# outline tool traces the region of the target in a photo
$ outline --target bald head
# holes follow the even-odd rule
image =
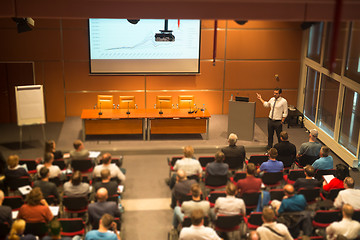
[[[351,177],[346,177],[344,180],[344,188],[354,188],[355,182],[353,178]]]
[[[292,196],[296,193],[295,192],[293,185],[289,184],[288,184],[284,186],[284,191],[287,196]]]
[[[106,188],[100,188],[99,190],[98,188],[97,195],[96,193],[98,201],[101,202],[106,201],[108,197],[108,192]]]
[[[342,212],[344,217],[349,218],[351,219],[353,215],[354,211],[353,207],[352,206],[348,204],[344,204],[342,208]]]
[[[111,154],[109,153],[105,153],[104,155],[103,153],[102,160],[103,158],[103,163],[106,164],[110,164],[111,162]]]

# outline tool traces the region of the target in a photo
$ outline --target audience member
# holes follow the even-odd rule
[[[26,226],[26,222],[22,219],[18,219],[16,220],[15,220],[11,227],[9,235],[7,238],[9,240],[37,240],[38,238],[31,234],[28,234],[24,235],[25,228]]]
[[[315,161],[312,165],[315,169],[320,170],[324,170],[333,169],[333,159],[331,155],[329,155],[330,151],[330,149],[326,146],[322,146],[320,152],[320,158]]]
[[[294,163],[296,156],[296,146],[288,141],[288,134],[286,131],[282,131],[280,134],[280,142],[275,144],[274,147],[278,152],[277,160],[282,161],[284,165],[284,167],[292,167],[290,166]]]
[[[96,196],[97,200],[97,202],[89,204],[88,209],[89,221],[93,228],[93,229],[97,229],[98,227],[99,221],[102,216],[106,213],[109,214],[114,217],[119,217],[120,219],[121,214],[116,202],[112,201],[107,201],[108,195],[108,191],[104,188],[100,188],[97,192]]]
[[[95,167],[93,173],[94,177],[101,177],[101,170],[104,169],[109,169],[112,178],[116,178],[123,183],[124,182],[126,178],[122,171],[120,169],[116,164],[112,164],[111,161],[112,158],[110,153],[106,153],[102,155],[103,163]]]
[[[354,210],[352,206],[348,204],[344,204],[342,208],[342,213],[343,217],[341,221],[332,223],[326,228],[326,232],[327,238],[325,239],[331,240],[335,240],[340,235],[341,235],[347,239],[355,239],[359,237],[360,235],[360,224],[358,221],[352,220],[352,216],[354,212]]]
[[[186,227],[182,228],[182,229],[179,236],[179,240],[201,240],[205,239],[210,240],[219,240],[221,239],[212,228],[204,226],[204,214],[202,210],[200,209],[195,209],[191,214],[191,220],[192,224],[190,227]]]
[[[250,231],[247,237],[247,240],[260,240],[260,237],[258,233],[254,230]]]
[[[176,177],[176,183],[172,191],[171,208],[175,208],[176,205],[178,200],[181,201],[190,191],[192,185],[198,182],[192,179],[187,179],[185,172],[181,169],[180,168],[177,172]]]
[[[42,180],[36,180],[34,183],[33,187],[39,187],[42,193],[45,198],[51,195],[53,195],[56,199],[58,203],[60,202],[60,198],[59,194],[57,190],[57,186],[54,183],[50,182],[49,183],[49,178],[50,174],[49,169],[46,167],[42,167],[39,172],[41,179]]]
[[[117,230],[117,225],[115,221],[114,222],[114,217],[109,214],[104,214],[98,222],[99,228],[98,230],[92,230],[86,233],[85,240],[100,240],[98,239],[105,240],[121,240],[120,234]]]
[[[296,212],[305,210],[307,203],[305,197],[301,194],[295,194],[295,190],[293,186],[294,185],[288,184],[284,186],[284,191],[285,195],[280,205],[278,200],[273,200],[271,204],[276,207],[275,208],[277,213],[279,214],[287,212]]]
[[[253,163],[249,163],[246,167],[247,172],[246,177],[247,178],[238,180],[237,185],[236,184],[239,193],[241,197],[244,193],[256,192],[260,191],[261,186],[262,182],[261,178],[256,178],[255,175],[256,171],[256,167]]]
[[[337,164],[336,167],[335,178],[334,178],[328,183],[327,184],[325,180],[323,183],[323,190],[327,192],[328,192],[332,189],[335,189],[344,188],[344,186],[343,182],[345,178],[349,176],[349,170],[345,165],[341,164]]]
[[[196,209],[201,209],[206,217],[207,216],[209,215],[210,208],[210,204],[208,201],[202,200],[201,199],[201,190],[199,184],[195,183],[191,187],[192,200],[188,201],[184,201],[181,206],[176,206],[174,209],[173,223],[173,227],[176,229],[179,223],[183,221],[184,216],[190,216],[192,211]]]
[[[297,158],[299,158],[305,155],[313,157],[318,157],[320,152],[321,146],[321,144],[317,142],[316,142],[318,135],[318,131],[315,129],[311,129],[309,135],[309,141],[302,144],[301,145],[299,151],[297,155]]]
[[[280,223],[276,223],[275,218],[275,214],[273,210],[269,207],[265,207],[263,210],[262,218],[263,222],[262,226],[258,227],[256,231],[259,235],[261,240],[281,240],[285,239],[287,240],[291,240],[293,239],[288,229],[284,224]]]
[[[321,187],[322,185],[322,183],[316,179],[314,178],[315,174],[315,170],[313,166],[309,165],[306,165],[304,168],[305,178],[299,178],[295,181],[294,186],[295,190],[297,191],[301,188],[310,188]]]
[[[282,162],[281,161],[277,161],[276,159],[278,155],[278,153],[276,149],[275,148],[271,148],[269,151],[269,159],[267,162],[263,162],[258,170],[258,173],[262,171],[269,172],[279,172],[283,170],[284,166]]]
[[[7,167],[4,172],[5,178],[9,180],[9,181],[13,181],[14,179],[19,178],[25,176],[29,176],[27,170],[19,165],[19,156],[17,155],[10,155],[7,160],[8,169]]]
[[[61,235],[62,227],[60,222],[56,219],[53,219],[49,224],[48,229],[50,234],[42,238],[42,240],[72,240],[73,238],[63,236],[65,237],[62,237]],[[81,239],[80,236],[77,235],[79,240]]]
[[[37,168],[38,175],[40,178],[40,169],[42,169],[44,167],[48,168],[50,173],[49,178],[51,178],[60,177],[62,173],[60,168],[57,166],[52,164],[54,160],[54,156],[53,153],[47,152],[49,153],[45,153],[44,158],[44,164],[41,164],[37,165],[36,170]]]
[[[88,159],[89,155],[89,151],[86,149],[85,148],[83,142],[80,140],[75,140],[73,144],[74,148],[74,150],[71,150],[70,153],[70,160],[83,160]]]
[[[231,133],[228,138],[228,140],[229,146],[222,148],[221,150],[224,154],[225,155],[225,159],[228,158],[237,158],[242,161],[241,166],[240,168],[244,168],[242,167],[245,160],[246,153],[245,148],[243,145],[236,145],[238,138],[236,134],[232,133]]]
[[[226,197],[220,197],[216,199],[214,210],[214,211],[217,217],[218,214],[227,215],[234,215],[241,214],[245,216],[246,214],[246,210],[244,201],[240,198],[236,198],[235,196],[237,193],[236,186],[232,183],[228,183],[226,187]]]
[[[2,205],[2,204],[4,200],[4,193],[1,189],[0,192],[0,223],[5,223],[5,222],[11,225],[12,221],[12,211],[11,207]]]
[[[117,194],[118,189],[118,185],[116,181],[111,181],[111,180],[110,170],[106,168],[103,169],[102,169],[100,173],[101,177],[101,182],[96,182],[92,185],[93,187],[93,192],[97,192],[98,189],[102,188],[102,187],[107,189],[109,197],[110,196]]]
[[[47,223],[54,218],[51,211],[50,210],[46,201],[43,197],[43,195],[39,187],[34,187],[26,197],[25,204],[20,207],[17,218],[19,219],[23,219],[27,222],[32,223],[40,222]]]
[[[228,175],[228,171],[229,167],[228,164],[224,163],[225,156],[223,152],[219,151],[215,154],[215,161],[207,164],[206,169],[206,174],[212,175],[215,176],[221,176]]]
[[[344,204],[348,204],[352,206],[355,210],[360,210],[360,189],[354,189],[355,182],[353,178],[347,176],[344,180],[344,186],[345,190],[339,191],[338,195],[334,201],[334,206],[337,208],[341,208]]]
[[[184,158],[177,160],[174,166],[174,170],[176,171],[180,169],[184,171],[187,177],[194,175],[198,175],[201,178],[202,168],[198,160],[194,159],[194,150],[192,146],[186,146],[184,149]]]
[[[48,153],[52,153],[54,155],[54,159],[62,159],[63,157],[63,153],[61,151],[57,150],[56,149],[56,145],[54,140],[49,140],[45,142],[45,154]]]
[[[75,171],[72,175],[70,180],[64,184],[63,189],[64,187],[64,195],[68,197],[86,197],[87,199],[89,192],[89,184],[87,183],[82,182],[82,175],[80,171]]]

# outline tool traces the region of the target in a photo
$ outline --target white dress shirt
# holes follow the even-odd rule
[[[355,210],[360,210],[360,189],[347,189],[340,191],[334,202],[334,206],[337,208],[341,208],[344,204],[348,204],[352,206]]]
[[[221,239],[212,228],[208,227],[201,226],[197,226],[191,225],[190,227],[186,227],[182,228],[179,238],[181,240],[219,240]]]
[[[275,99],[275,97],[272,97],[269,101],[265,101],[263,104],[264,107],[270,107],[269,118],[273,120],[282,120],[282,118],[286,118],[288,114],[288,105],[286,99],[280,97],[276,100],[274,112],[273,110]]]
[[[344,236],[348,239],[354,239],[358,237],[360,233],[360,223],[356,221],[351,219],[344,218],[339,222],[334,222],[331,224],[326,228],[327,239],[331,240],[336,239],[336,237],[340,234]]]

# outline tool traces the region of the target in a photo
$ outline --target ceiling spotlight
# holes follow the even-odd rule
[[[136,24],[141,20],[139,19],[127,19],[128,22],[132,24]]]
[[[248,21],[249,20],[234,20],[237,24],[242,25],[246,24]]]

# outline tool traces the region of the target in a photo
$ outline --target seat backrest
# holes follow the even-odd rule
[[[85,231],[85,224],[82,218],[59,218],[58,220],[61,224],[62,228],[61,235],[63,236],[72,237],[76,235],[84,235]]]
[[[300,188],[298,191],[298,193],[304,195],[305,198],[307,202],[312,202],[316,200],[316,198],[320,197],[320,188],[318,187],[314,187],[316,188]]]
[[[331,189],[329,192],[328,196],[326,198],[331,200],[334,201],[338,194],[341,190],[344,190],[344,188],[340,188],[338,189]]]
[[[305,175],[304,169],[291,169],[289,172],[288,179],[292,181],[296,181],[299,178],[303,178],[307,177]]]
[[[178,96],[178,108],[181,109],[187,109],[194,108],[194,96],[192,95],[182,95]]]
[[[215,225],[217,228],[224,229],[229,229],[233,228],[237,226],[243,221],[243,217],[241,214],[237,215],[231,215],[233,216],[219,214],[218,213],[217,218],[215,221]]]
[[[212,162],[215,161],[215,157],[211,156],[202,156],[198,158],[199,161],[201,166],[204,167],[206,167],[207,164]]]
[[[242,196],[243,201],[244,199],[245,205],[246,207],[250,207],[257,206],[259,197],[261,193],[259,192],[253,192],[249,193],[243,193]]]
[[[49,181],[53,183],[58,187],[62,184],[62,183],[59,177],[55,177],[53,178],[49,178]]]
[[[243,164],[245,160],[244,158],[240,157],[233,157],[225,156],[224,164],[225,163],[227,163],[229,165],[229,169],[241,169],[243,168]]]
[[[281,201],[282,201],[282,200],[284,196],[284,190],[282,189],[272,189],[269,191],[271,200],[276,200],[274,199]]]
[[[315,173],[315,179],[319,180],[319,181],[323,180],[322,177],[324,175],[335,175],[336,171],[336,169],[330,169],[326,170],[317,170]]]
[[[36,161],[37,160],[31,159],[20,159],[19,161],[19,165],[21,165],[26,164],[28,171],[30,174],[35,173],[37,172],[36,168],[38,164]]]
[[[135,96],[119,96],[119,109],[135,109]]]
[[[227,184],[228,179],[227,175],[211,175],[209,174],[205,176],[205,185],[208,186],[223,186]]]
[[[262,178],[262,182],[266,185],[271,185],[278,184],[283,178],[283,173],[282,171],[280,172],[264,172],[261,178]]]
[[[269,158],[269,156],[267,155],[251,155],[249,161],[249,163],[252,163],[256,165],[254,166],[259,166],[264,162],[266,162]]]
[[[113,109],[113,96],[111,95],[98,95],[97,98],[97,108],[100,109],[100,108],[103,109]]]
[[[172,109],[172,96],[156,96],[156,108],[159,109]]]
[[[233,181],[236,182],[241,179],[245,179],[247,175],[246,175],[247,173],[243,171],[239,172],[236,172],[233,177]]]
[[[226,192],[224,191],[213,191],[211,192],[210,192],[208,196],[208,200],[209,202],[214,204],[217,198],[222,197],[226,197]]]
[[[26,225],[24,233],[27,234],[31,234],[39,237],[40,239],[48,233],[48,227],[46,223],[41,222],[31,223],[27,222]]]
[[[74,171],[78,170],[82,172],[86,171],[92,168],[93,167],[93,163],[91,159],[87,159],[83,160],[73,160],[71,161],[71,165]]]
[[[46,197],[44,197],[44,198],[48,204],[49,205],[53,205],[57,204],[57,201],[54,195],[50,195]]]
[[[61,170],[65,170],[66,169],[66,165],[64,159],[57,159],[55,160],[54,160],[52,164],[58,166]]]
[[[18,189],[20,187],[28,185],[31,185],[31,180],[29,176],[21,176],[23,177],[9,178],[4,180],[6,180],[6,184],[10,189],[10,190],[14,191]]]
[[[263,224],[262,216],[262,212],[251,212],[247,219],[248,227],[251,229],[255,229]]]
[[[342,219],[342,215],[340,210],[317,210],[313,219],[314,221],[315,222],[319,224],[324,224],[324,228],[325,227],[333,222],[338,221],[339,221]]]
[[[63,204],[68,210],[72,210],[76,211],[77,210],[81,210],[87,208],[88,204],[88,199],[84,197],[71,197],[63,196]]]
[[[294,155],[285,155],[287,156],[282,155],[278,155],[277,160],[283,162],[284,166],[284,168],[286,168],[291,167],[291,166],[294,162],[296,158],[296,156]]]
[[[175,165],[176,161],[181,159],[184,157],[180,156],[174,156],[176,157],[172,157],[170,161],[170,165],[173,166]]]
[[[11,207],[13,211],[16,210],[17,210],[24,204],[24,200],[23,200],[22,196],[5,196],[3,201],[3,205],[5,205]]]
[[[299,157],[298,162],[301,166],[312,165],[315,161],[316,160],[320,157],[318,156],[303,155]]]
[[[10,224],[7,222],[0,222],[0,239],[5,239],[8,234],[9,234],[10,230]]]

